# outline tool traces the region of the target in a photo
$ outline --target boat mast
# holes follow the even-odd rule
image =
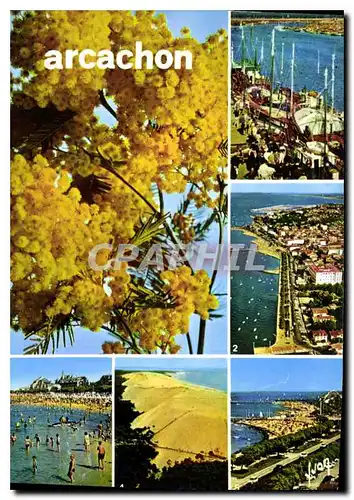
[[[264,43],[262,38],[261,49],[260,62],[263,63],[264,55]]]
[[[254,68],[256,72],[258,61],[258,45],[257,47],[258,40],[256,36],[255,43],[255,47],[254,64]]]
[[[284,59],[284,42],[282,42],[281,57],[281,69],[280,73],[282,77],[283,75]]]
[[[328,70],[329,69],[325,68],[324,77],[325,82],[324,91],[324,146],[323,161],[324,167],[326,162],[327,146],[327,99],[328,79]]]
[[[245,69],[245,47],[244,30],[242,23],[241,26],[241,65],[243,72]]]
[[[332,118],[333,120],[334,108],[334,98],[335,80],[335,53],[333,53],[332,56],[332,68],[331,91],[331,104]]]
[[[273,103],[273,95],[274,75],[274,70],[275,50],[275,29],[273,29],[272,32],[271,56],[271,84],[270,95],[269,116],[269,128],[271,124],[272,107]]]
[[[318,54],[317,69],[317,74],[320,74],[320,53],[318,49]]]
[[[293,104],[294,84],[294,74],[295,54],[295,43],[293,43],[292,46],[292,50],[291,69],[291,86],[290,105],[290,113],[293,114]]]

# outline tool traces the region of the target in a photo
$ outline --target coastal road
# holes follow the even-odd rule
[[[299,308],[298,301],[295,290],[293,262],[288,252],[283,250],[281,254],[281,262],[279,270],[279,282],[277,308],[276,339],[274,344],[268,347],[258,347],[254,349],[254,354],[292,354],[296,353],[311,354],[314,353],[308,343],[304,343],[301,338],[301,334],[305,333],[302,316]],[[283,323],[281,326],[280,318],[284,314]],[[296,335],[296,330],[301,330],[300,334]]]
[[[283,459],[278,462],[256,472],[250,474],[243,478],[238,479],[237,477],[232,476],[232,489],[239,489],[247,484],[251,482],[255,482],[259,479],[273,472],[274,468],[280,465],[285,466],[301,458],[301,454],[310,454],[316,451],[321,448],[321,445],[326,445],[330,444],[334,442],[340,438],[340,434],[339,434],[327,439],[323,439],[318,443],[314,445],[309,447],[301,452],[289,453],[286,454],[286,458]]]

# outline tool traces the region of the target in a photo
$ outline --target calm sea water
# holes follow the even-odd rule
[[[285,400],[317,401],[324,392],[290,392],[269,391],[265,392],[231,392],[231,416],[234,417],[244,418],[248,416],[273,416],[278,412],[286,408],[280,403]],[[264,439],[264,434],[243,424],[233,423],[231,426],[231,435],[232,453],[239,451],[246,447],[256,444]]]
[[[17,440],[11,448],[11,482],[18,483],[66,485],[69,481],[67,476],[71,452],[76,452],[76,472],[74,478],[76,485],[88,485],[111,486],[111,458],[106,451],[106,468],[104,472],[97,470],[97,439],[91,439],[91,453],[85,453],[83,444],[84,432],[96,430],[98,422],[105,421],[106,416],[98,413],[92,413],[86,417],[86,423],[75,431],[64,425],[60,427],[48,427],[47,418],[52,423],[58,422],[61,416],[69,416],[70,421],[78,421],[84,417],[85,411],[53,408],[49,410],[45,407],[24,405],[11,405],[11,434],[15,429],[15,423],[20,420],[22,412],[24,419],[28,421],[29,417],[37,417],[34,425],[28,424],[27,429],[22,423],[20,429],[16,431]],[[33,440],[36,432],[42,441],[38,449],[34,444],[27,455],[24,445],[24,440],[27,435]],[[49,449],[46,443],[46,435],[54,438],[54,449]],[[38,470],[35,475],[32,471],[32,459],[34,455],[37,459]],[[61,450],[57,453],[55,441],[58,432],[61,442]]]
[[[215,389],[225,392],[227,391],[227,371],[225,367],[225,370],[221,369],[206,370],[194,371],[180,371],[171,373],[172,376],[181,380],[189,382],[198,385]]]
[[[261,271],[250,271],[242,270],[247,256],[247,252],[241,252],[238,262],[241,270],[231,272],[231,347],[236,346],[235,353],[246,354],[252,354],[255,347],[266,346],[274,342],[276,333],[276,322],[278,283],[279,277],[275,274],[268,274]],[[343,197],[332,197],[316,195],[277,194],[257,193],[232,193],[231,200],[231,226],[243,226],[251,223],[255,213],[251,210],[267,207],[281,205],[313,205],[339,203],[343,203]],[[273,257],[257,253],[255,260],[255,265],[263,265],[267,269],[277,269],[279,265],[279,260]],[[253,237],[246,236],[240,231],[231,231],[231,243],[244,243],[247,249]]]
[[[231,423],[231,452],[234,453],[239,451],[247,447],[262,441],[264,437],[263,433],[255,429],[242,424]]]
[[[297,92],[305,87],[310,90],[322,91],[324,87],[324,69],[328,68],[329,81],[331,80],[332,64],[332,55],[335,51],[335,108],[340,111],[344,111],[344,36],[321,35],[284,30],[279,25],[275,31],[275,45],[276,49],[275,62],[275,83],[290,87],[292,43],[295,43],[295,57],[294,88]],[[264,59],[260,69],[262,74],[269,76],[271,64],[271,35],[275,24],[253,25],[253,33],[251,38],[251,26],[244,26],[246,53],[246,59],[254,59],[256,39],[257,37],[258,59],[260,59],[262,39],[264,46]],[[241,29],[233,26],[231,34],[233,46],[233,58],[236,63],[241,61]],[[281,51],[282,43],[284,43],[284,54],[283,75],[281,75]],[[318,51],[320,55],[320,73],[317,73]]]

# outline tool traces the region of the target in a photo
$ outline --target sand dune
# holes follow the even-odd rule
[[[201,452],[208,453],[213,450],[219,457],[227,457],[227,394],[215,389],[206,388],[178,380],[168,375],[150,372],[138,372],[124,375],[126,388],[122,397],[133,402],[137,410],[144,413],[137,417],[133,423],[134,427],[150,427],[155,433],[154,441],[159,452],[154,462],[160,467],[165,466],[169,459],[173,461],[192,457]]]

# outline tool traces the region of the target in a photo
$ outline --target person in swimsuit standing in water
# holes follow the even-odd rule
[[[104,446],[102,445],[102,441],[99,441],[99,446],[97,447],[98,455],[98,467],[100,470],[104,470],[104,466],[105,450]]]
[[[70,460],[68,474],[70,481],[72,484],[74,481],[74,476],[76,464],[75,454],[71,454],[73,455],[70,455]]]

